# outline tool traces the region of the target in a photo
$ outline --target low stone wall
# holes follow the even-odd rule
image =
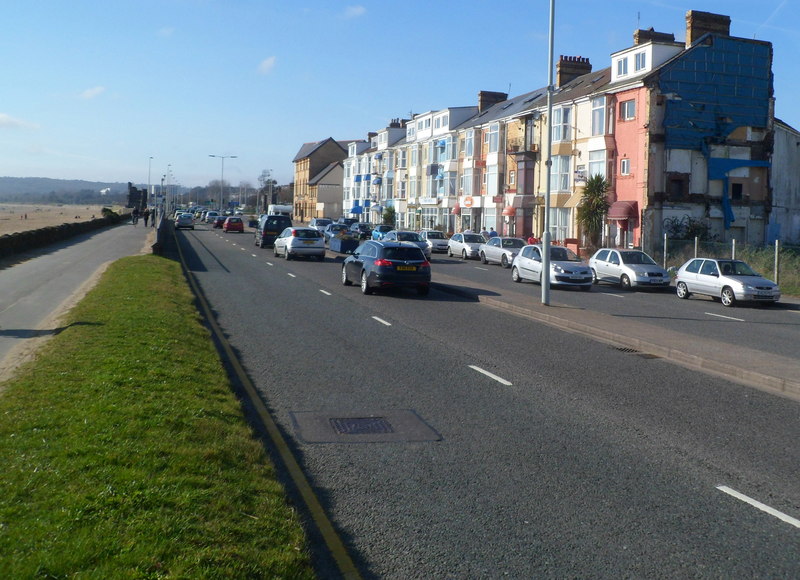
[[[130,218],[128,214],[113,214],[83,222],[67,223],[56,226],[50,226],[38,229],[12,233],[0,236],[0,258],[47,246],[57,242],[65,240],[81,234],[112,226]]]

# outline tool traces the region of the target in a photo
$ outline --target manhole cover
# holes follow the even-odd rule
[[[392,425],[383,417],[359,417],[355,418],[331,418],[330,421],[332,427],[337,433],[347,435],[380,434],[395,433]]]

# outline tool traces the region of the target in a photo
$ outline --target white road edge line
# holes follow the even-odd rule
[[[488,271],[488,268],[485,268],[476,266],[475,269],[486,271]]]
[[[295,278],[297,276],[292,273],[287,273],[288,276]]]
[[[492,379],[506,386],[512,386],[512,383],[494,374],[479,367],[472,365],[468,365],[469,367],[478,372],[483,374]]]
[[[745,322],[745,320],[743,319],[731,317],[714,313],[706,312],[704,314],[725,319],[736,321]]]
[[[268,261],[268,262],[265,263],[269,266],[274,266],[274,264],[273,263]]]
[[[257,257],[257,255],[255,254],[251,254],[252,257]]]
[[[324,294],[328,296],[329,296],[333,295],[329,292],[325,290],[320,289],[319,291]]]
[[[376,316],[373,316],[372,318],[377,321],[384,325],[389,326],[392,324]]]
[[[717,489],[732,496],[757,508],[795,527],[800,528],[800,520],[796,519],[781,512],[769,506],[751,498],[724,485],[719,485]]]
[[[610,293],[602,293],[603,296],[610,296],[612,297],[624,299],[625,297],[625,295]]]

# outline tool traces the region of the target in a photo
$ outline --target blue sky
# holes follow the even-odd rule
[[[480,89],[521,94],[547,85],[549,0],[500,3],[481,0],[450,2],[367,0],[348,2],[332,0],[108,0],[30,0],[5,11],[0,27],[3,83],[0,92],[0,175],[146,183],[157,183],[164,174],[184,186],[206,185],[221,176],[221,161],[208,155],[238,156],[225,161],[225,180],[236,186],[245,181],[254,186],[266,168],[280,184],[292,181],[292,159],[303,143],[327,138],[360,139],[397,117],[452,106],[475,106]],[[588,56],[595,71],[610,65],[610,54],[631,45],[634,30],[652,27],[685,40],[685,11],[694,9],[731,16],[731,35],[773,42],[776,117],[800,129],[800,22],[800,0],[638,1],[556,0],[555,55]]]

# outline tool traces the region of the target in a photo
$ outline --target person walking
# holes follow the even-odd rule
[[[490,239],[489,238],[489,234],[484,225],[484,228],[480,231],[480,235],[486,240]]]
[[[137,225],[140,214],[138,207],[134,207],[132,214],[132,222],[135,227]]]
[[[488,238],[493,238],[498,236],[499,235],[498,232],[495,231],[493,227],[490,227],[490,231],[488,233]]]
[[[143,211],[144,226],[147,227],[148,225],[148,221],[150,216],[150,212],[149,208],[145,208],[144,213]]]

